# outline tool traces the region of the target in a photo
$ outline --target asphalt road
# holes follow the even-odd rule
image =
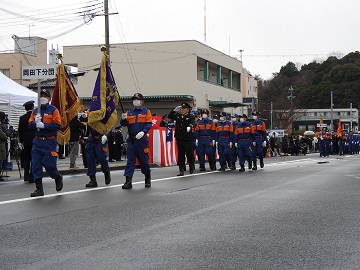
[[[84,188],[89,179],[83,174],[64,176],[64,190],[56,193],[54,180],[44,179],[45,196],[41,198],[30,198],[29,194],[34,190],[34,186],[20,181],[0,183],[0,269],[208,269],[360,269],[360,183],[359,156],[319,158],[316,153],[301,157],[283,157],[266,159],[265,168],[254,171],[199,172],[183,177],[174,177],[177,173],[177,167],[161,168],[152,168],[152,188],[144,188],[143,174],[136,170],[133,190],[121,190],[124,180],[123,171],[112,171],[112,184],[105,187],[103,173],[97,173],[99,188],[93,189]]]

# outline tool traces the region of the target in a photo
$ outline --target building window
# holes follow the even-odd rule
[[[306,130],[306,125],[299,125],[299,130]]]
[[[315,131],[316,129],[315,130],[315,125],[308,125],[308,130]]]
[[[0,72],[4,74],[6,76],[10,78],[10,69],[0,69]]]

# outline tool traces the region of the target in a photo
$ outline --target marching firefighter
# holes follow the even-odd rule
[[[107,143],[108,139],[106,135],[101,134],[94,129],[88,126],[89,134],[86,144],[87,170],[87,174],[90,178],[90,182],[85,186],[88,188],[93,188],[98,186],[96,178],[96,165],[98,161],[101,165],[101,169],[104,174],[105,182],[106,185],[109,185],[111,182],[110,168],[109,167],[107,157]]]
[[[58,155],[56,151],[57,143],[57,133],[61,126],[61,121],[60,114],[57,108],[49,104],[51,98],[50,91],[43,89],[40,94],[41,114],[38,113],[38,109],[36,108],[31,115],[29,121],[29,129],[35,129],[35,137],[33,141],[32,154],[32,173],[35,181],[36,189],[30,196],[33,197],[44,196],[42,180],[43,174],[42,168],[43,166],[51,178],[55,179],[56,191],[61,191],[63,187],[63,177],[58,171],[56,163]]]
[[[202,119],[198,121],[195,131],[196,144],[197,148],[196,149],[199,159],[200,171],[205,171],[205,155],[209,156],[208,157],[210,168],[212,170],[216,170],[216,163],[214,151],[215,151],[215,125],[213,121],[209,117],[209,110],[205,109],[201,110],[202,115]]]
[[[122,114],[121,125],[128,127],[129,136],[127,140],[127,149],[126,153],[127,157],[127,162],[124,174],[126,181],[122,188],[123,189],[132,189],[132,179],[135,169],[136,158],[138,160],[140,165],[141,171],[145,176],[145,187],[147,188],[151,187],[151,172],[148,160],[149,146],[147,134],[152,126],[152,116],[150,110],[144,107],[143,108],[144,96],[140,93],[135,93],[132,98],[134,108]]]
[[[262,168],[264,167],[263,156],[263,147],[266,147],[266,140],[267,138],[266,127],[265,123],[261,120],[259,119],[260,113],[261,112],[256,111],[252,113],[254,121],[253,124],[255,130],[254,133],[255,138],[253,143],[252,152],[252,159],[253,165],[252,170],[257,170],[257,156],[259,156],[260,166]]]
[[[229,166],[231,170],[235,170],[236,168],[236,162],[238,157],[236,147],[235,148],[233,144],[233,147],[230,148],[230,164]],[[235,128],[239,122],[238,119],[239,115],[236,113],[234,113],[231,117],[231,122],[233,126],[233,130],[235,130]]]
[[[219,122],[217,123],[216,130],[216,146],[218,150],[219,159],[220,167],[219,171],[225,171],[227,164],[231,164],[231,155],[230,151],[232,147],[233,135],[233,126],[231,122],[226,119],[226,114],[227,113],[223,112],[219,115]]]
[[[234,141],[238,156],[239,156],[240,166],[241,168],[238,170],[241,172],[245,171],[245,166],[244,168],[245,161],[247,158],[249,165],[249,169],[251,169],[251,162],[252,156],[251,151],[251,147],[254,140],[254,126],[249,122],[245,120],[247,120],[247,116],[248,115],[244,114],[240,116],[240,121],[234,129]]]
[[[169,119],[175,120],[175,135],[177,145],[178,153],[178,158],[179,174],[176,176],[183,176],[185,169],[185,154],[189,165],[189,171],[191,175],[195,169],[194,161],[193,140],[193,127],[195,123],[195,119],[194,115],[190,114],[191,106],[187,103],[183,102],[180,107],[179,105],[172,111],[168,115]]]

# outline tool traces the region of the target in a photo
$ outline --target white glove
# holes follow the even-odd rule
[[[215,143],[216,148],[218,148],[218,142]]]
[[[106,135],[103,135],[101,139],[102,144],[105,144],[106,143],[108,139]]]
[[[187,127],[187,132],[190,132],[191,128],[192,127]]]
[[[235,145],[236,149],[238,146],[238,144],[236,142]]]
[[[126,113],[122,113],[121,119],[124,120],[128,119],[127,118]]]
[[[215,146],[215,140],[212,140],[212,146]]]
[[[81,117],[82,115],[82,118],[87,118],[88,117],[87,113],[83,112],[85,113],[82,113]]]
[[[138,133],[137,133],[136,137],[135,135],[136,139],[141,139],[145,134],[145,132],[141,131]]]
[[[24,147],[23,143],[18,143],[18,147],[21,151],[22,149],[23,151]]]
[[[198,140],[197,138],[195,142],[196,146],[198,146]]]
[[[41,118],[42,118],[40,114],[37,114],[35,117],[35,123],[37,123],[41,122]]]
[[[174,108],[173,111],[178,112],[181,108],[181,106],[178,106]]]
[[[232,142],[229,143],[229,148],[232,148]]]
[[[36,128],[43,129],[44,127],[44,123],[42,122],[36,122]]]
[[[262,146],[265,147],[266,147],[266,141],[263,141]]]
[[[256,142],[253,142],[253,146],[256,146]]]

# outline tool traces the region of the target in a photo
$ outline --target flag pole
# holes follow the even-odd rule
[[[115,79],[112,72],[111,68],[109,68],[110,70],[113,81],[116,87],[116,91],[118,92],[119,100],[119,101],[121,108],[122,112],[125,113],[125,111],[123,107],[123,105],[121,101],[121,98],[118,91],[117,86]],[[103,46],[102,45],[101,50],[105,55],[107,50],[106,48],[107,47]]]

